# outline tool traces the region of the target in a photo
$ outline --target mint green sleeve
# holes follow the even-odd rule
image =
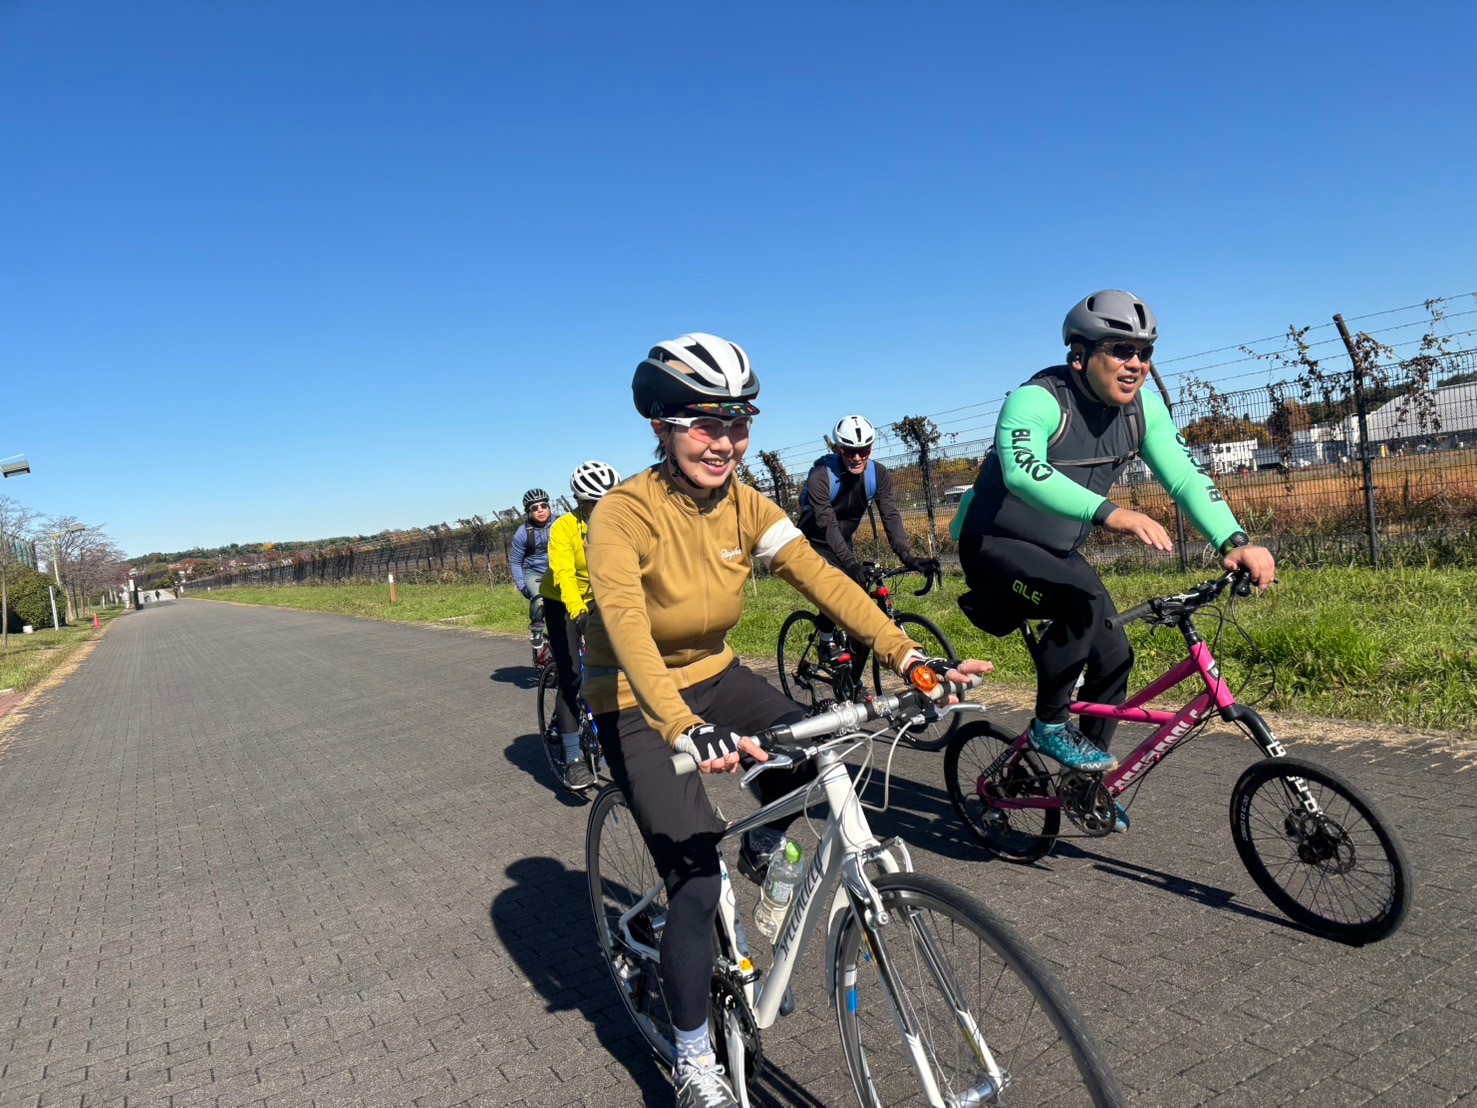
[[[1159,396],[1146,390],[1142,393],[1145,421],[1145,437],[1141,453],[1145,462],[1174,500],[1189,517],[1197,529],[1219,549],[1231,535],[1242,529],[1207,470],[1195,459],[1183,437],[1179,434],[1163,401]]]
[[[995,448],[1000,459],[1004,480],[1008,491],[1032,507],[1043,512],[1084,522],[1091,522],[1106,498],[1086,489],[1046,462],[1049,442],[1060,426],[1062,414],[1054,393],[1035,385],[1025,385],[1012,392],[1003,406],[995,434]]]

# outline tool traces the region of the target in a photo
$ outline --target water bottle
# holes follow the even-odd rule
[[[778,850],[770,862],[754,917],[755,928],[773,943],[779,933],[795,891],[803,874],[801,846],[786,839],[782,852]]]

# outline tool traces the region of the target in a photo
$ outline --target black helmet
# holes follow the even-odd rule
[[[526,491],[522,498],[522,502],[525,512],[529,511],[532,505],[542,502],[548,502],[550,499],[549,494],[544,490],[540,488],[533,488]]]
[[[759,395],[759,382],[743,349],[736,344],[710,334],[692,333],[656,345],[638,366],[632,382],[633,398],[638,412],[648,418],[659,418],[695,406],[720,405],[725,409],[754,415],[759,410],[750,402]],[[673,368],[668,362],[678,362],[684,369]]]
[[[1070,345],[1074,338],[1092,344],[1118,338],[1154,343],[1158,335],[1155,316],[1145,303],[1133,294],[1120,290],[1103,290],[1085,298],[1071,309],[1064,320],[1062,331],[1064,345]]]

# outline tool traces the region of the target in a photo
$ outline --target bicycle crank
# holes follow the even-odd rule
[[[732,1073],[731,1044],[730,1033],[735,1034],[744,1054],[744,1071],[749,1082],[756,1080],[763,1066],[763,1052],[761,1035],[738,982],[729,976],[715,973],[711,979],[709,1004],[712,1035],[719,1062]]]
[[[1058,783],[1058,791],[1063,801],[1063,807],[1070,819],[1088,835],[1094,837],[1105,836],[1112,832],[1116,819],[1116,808],[1111,795],[1103,784],[1101,774],[1088,774],[1073,770],[1061,772]]]

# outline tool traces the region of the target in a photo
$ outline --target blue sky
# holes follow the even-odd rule
[[[530,483],[560,489],[577,463],[595,456],[627,472],[649,461],[649,434],[629,403],[630,372],[653,342],[690,330],[714,331],[746,346],[764,385],[754,448],[791,448],[800,462],[839,416],[858,410],[880,423],[993,399],[1059,354],[1059,321],[1073,301],[1100,287],[1129,287],[1156,308],[1166,358],[1477,288],[1469,50],[1477,25],[1473,6],[1227,5],[744,4],[94,2],[0,0],[0,349],[5,381],[0,456],[25,451],[35,471],[0,488],[37,511],[103,524],[129,554],[232,542],[305,539],[448,521],[510,505]]]

